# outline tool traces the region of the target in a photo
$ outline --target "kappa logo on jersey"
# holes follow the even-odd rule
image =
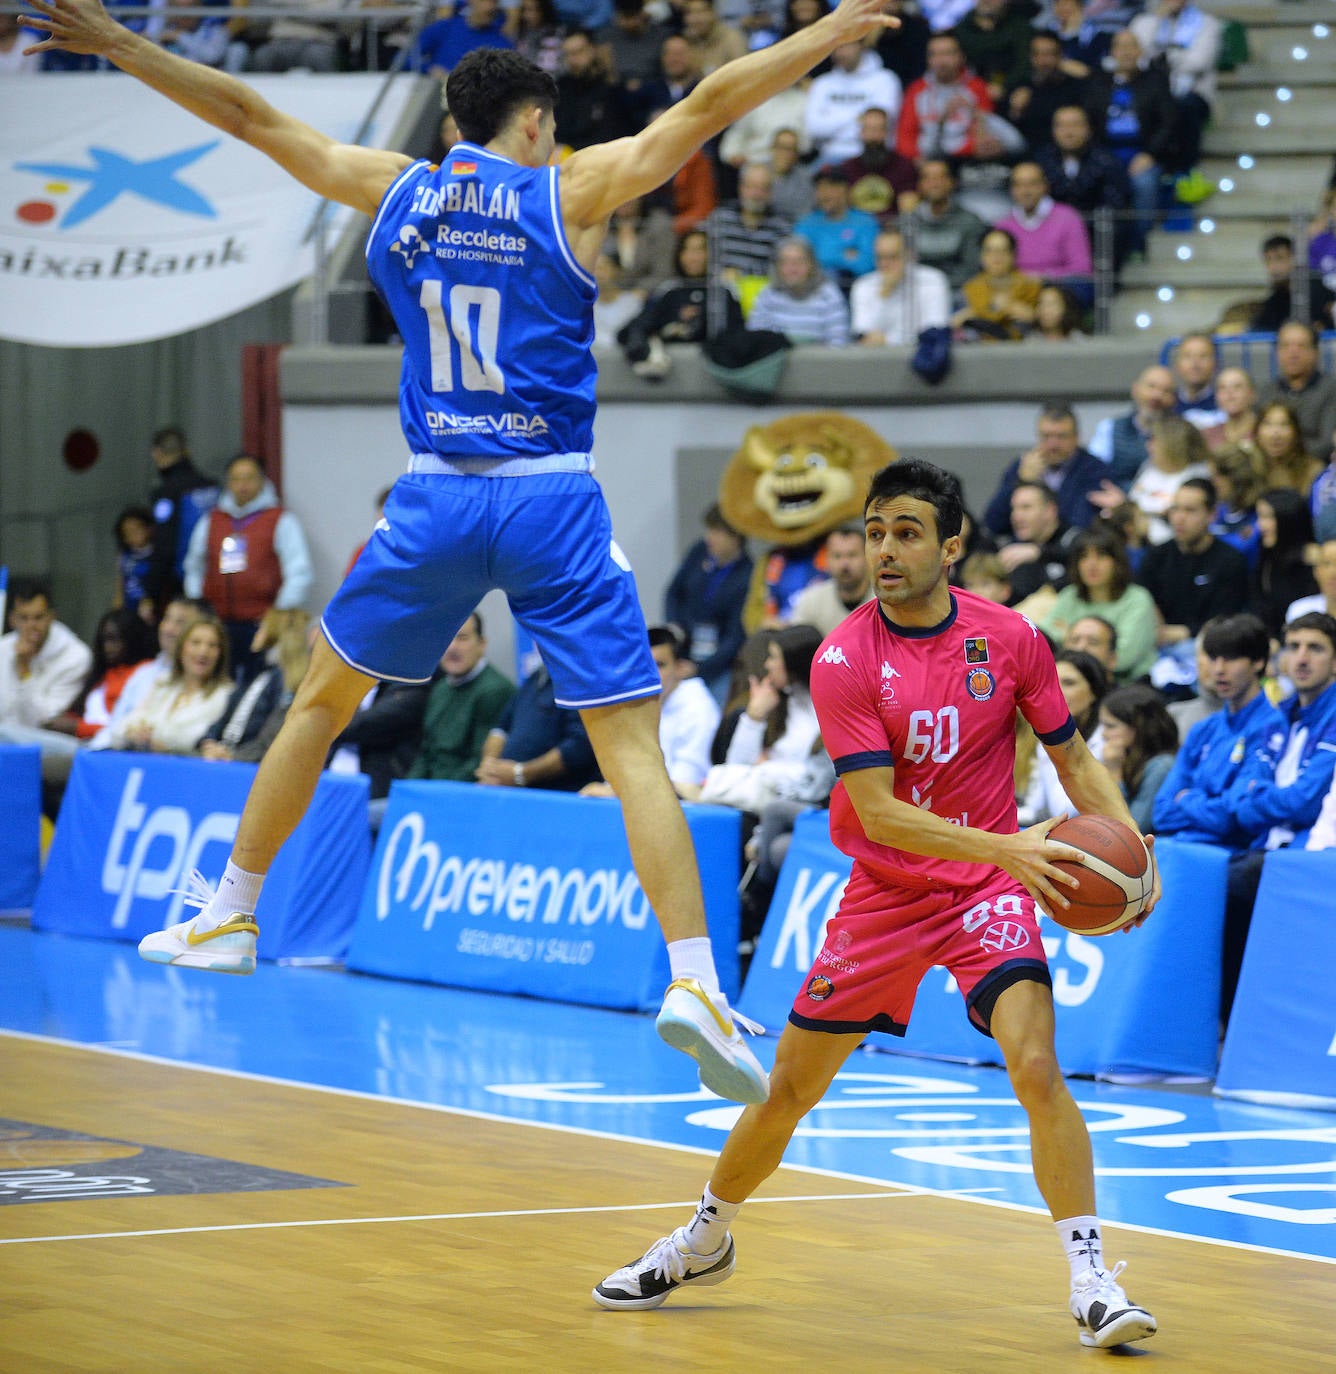
[[[987,663],[989,659],[988,644],[986,637],[966,637],[964,641],[965,659],[966,663],[970,665]]]
[[[967,689],[972,698],[977,701],[985,701],[991,698],[996,689],[996,681],[988,669],[980,666],[971,668],[967,671],[966,682]]]
[[[820,657],[819,661],[823,663],[836,664],[848,666],[849,661],[840,646],[830,646]]]
[[[1029,943],[1030,934],[1022,925],[1008,920],[988,926],[980,937],[979,943],[986,949],[999,953],[1020,948]]]
[[[822,974],[816,974],[811,977],[807,986],[806,994],[812,1001],[823,1002],[833,995],[835,986],[832,980]]]
[[[429,249],[415,225],[404,225],[400,228],[397,241],[391,245],[391,252],[399,254],[404,260],[406,270],[411,270],[418,256]]]

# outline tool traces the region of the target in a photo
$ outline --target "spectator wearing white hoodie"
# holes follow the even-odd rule
[[[857,156],[863,149],[859,120],[866,109],[873,108],[884,110],[890,123],[894,125],[902,103],[903,91],[899,78],[885,67],[877,54],[856,41],[838,46],[831,55],[831,70],[813,80],[808,93],[805,121],[806,134],[817,150],[820,165],[833,165]]]

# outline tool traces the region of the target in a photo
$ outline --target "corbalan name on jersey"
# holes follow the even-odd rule
[[[518,220],[520,212],[519,191],[497,185],[484,205],[485,189],[476,181],[450,181],[443,186],[420,185],[416,188],[411,206],[411,213],[435,218],[444,213],[472,213],[491,218]]]

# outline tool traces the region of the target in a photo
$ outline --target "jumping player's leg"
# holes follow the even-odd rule
[[[1033,1171],[1037,1185],[1049,1209],[1068,1258],[1072,1284],[1069,1305],[1083,1345],[1106,1347],[1146,1338],[1158,1329],[1150,1313],[1129,1300],[1117,1281],[1123,1265],[1105,1271],[1102,1250],[1102,1228],[1095,1213],[1095,1180],[1089,1131],[1058,1067],[1054,1039],[1054,1012],[1051,990],[1039,981],[1018,981],[1000,993],[992,1010],[989,1027],[1003,1054],[1013,1089],[1027,1115],[1030,1126]]]
[[[729,1278],[734,1266],[734,1248],[728,1226],[742,1204],[778,1166],[800,1119],[821,1100],[838,1070],[863,1039],[863,1034],[831,1034],[799,1028],[790,1022],[780,1038],[768,1101],[746,1108],[728,1136],[694,1216],[686,1224],[654,1244],[643,1256],[612,1274],[592,1291],[597,1304],[613,1310],[641,1310],[659,1306],[675,1288],[691,1283],[708,1287]]]
[[[144,937],[138,950],[149,961],[235,973],[253,972],[256,930],[254,913],[260,887],[278,851],[300,821],[310,803],[332,743],[351,718],[374,680],[346,665],[321,636],[315,644],[310,665],[280,731],[264,757],[244,807],[226,874],[218,889],[194,919]]]
[[[620,800],[634,868],[668,942],[707,937],[702,893],[693,845],[680,803],[668,777],[658,739],[659,703],[656,696],[580,711],[601,771]]]

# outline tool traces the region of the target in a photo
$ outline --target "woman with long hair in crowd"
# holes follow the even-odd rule
[[[539,68],[555,77],[561,73],[562,25],[553,0],[519,0],[519,4],[509,14],[507,27],[516,51]]]
[[[1159,693],[1146,684],[1133,683],[1110,692],[1100,704],[1099,715],[1102,738],[1102,762],[1120,788],[1134,821],[1143,832],[1150,830],[1155,796],[1171,769],[1179,744],[1178,727]]]
[[[134,607],[127,605],[106,612],[99,620],[92,643],[93,659],[79,696],[69,710],[48,723],[48,728],[55,732],[70,735],[77,741],[86,742],[108,723],[121,691],[137,667],[155,656],[156,646],[153,632]]]
[[[1313,538],[1312,521],[1306,498],[1289,487],[1276,487],[1265,492],[1257,501],[1258,556],[1253,575],[1249,609],[1261,619],[1272,636],[1278,638],[1283,631],[1289,606],[1298,599],[1315,594],[1317,587],[1310,561]]]
[[[224,711],[233,685],[228,675],[228,648],[225,628],[217,618],[210,614],[195,617],[184,629],[174,651],[170,671],[152,687],[137,708],[119,726],[113,726],[106,737],[107,747],[132,751],[191,754],[203,736]]]
[[[1063,288],[1055,284],[1046,284],[1040,289],[1035,308],[1034,326],[1026,337],[1031,341],[1066,343],[1084,341],[1087,337],[1081,328],[1082,313],[1074,298]]]
[[[1113,532],[1098,525],[1080,533],[1073,542],[1068,559],[1069,580],[1040,622],[1040,627],[1060,643],[1074,622],[1092,615],[1108,622],[1116,630],[1118,650],[1118,678],[1126,682],[1147,675],[1156,657],[1157,614],[1151,593],[1135,582],[1125,547]]]
[[[1266,464],[1268,486],[1274,487],[1288,487],[1307,497],[1324,464],[1306,451],[1299,421],[1293,409],[1282,401],[1272,401],[1262,408],[1258,417],[1255,440]]]

